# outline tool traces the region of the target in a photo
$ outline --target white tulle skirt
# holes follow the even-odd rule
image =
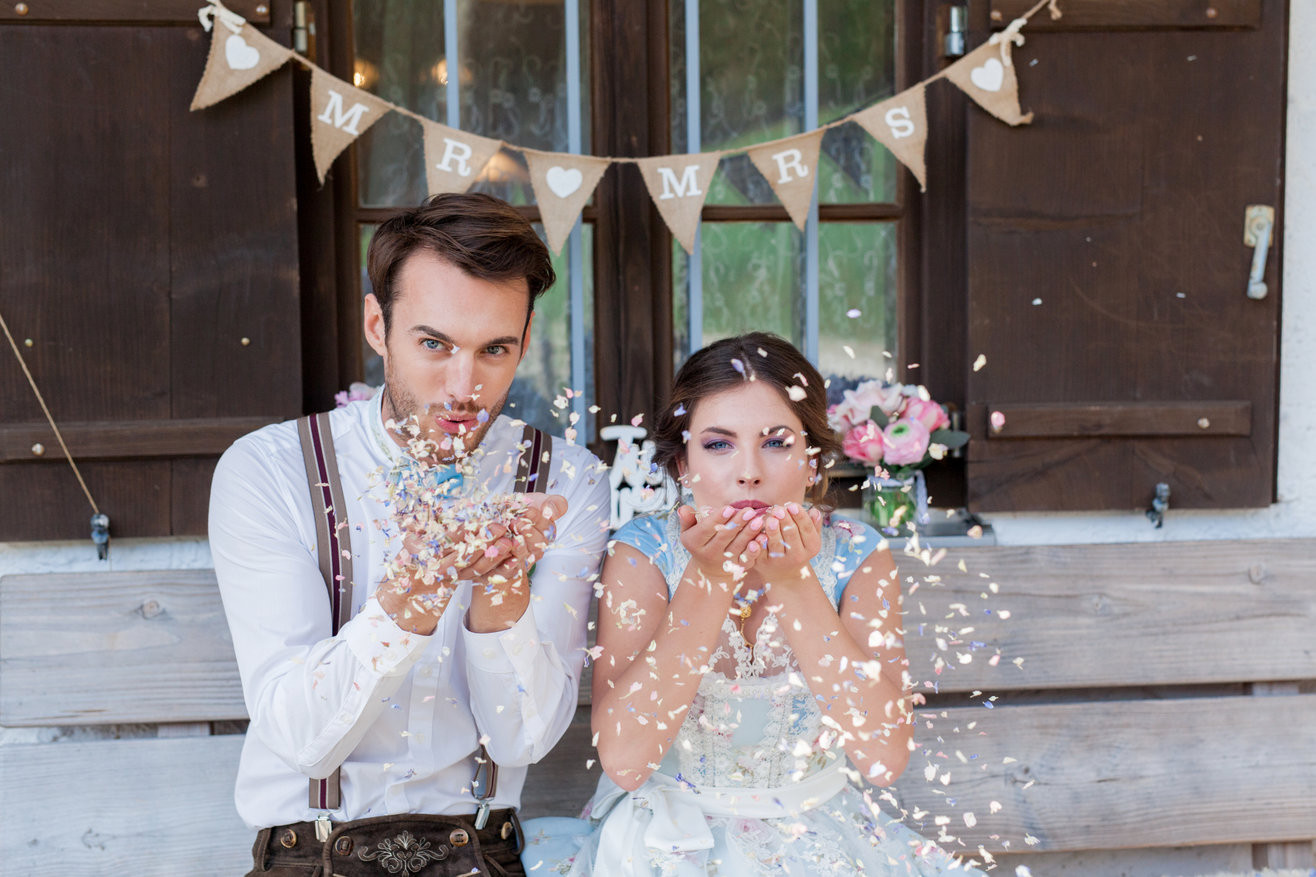
[[[941,848],[884,813],[832,768],[784,789],[698,789],[658,773],[629,794],[604,777],[583,819],[543,818],[524,822],[526,845],[521,857],[528,874],[612,877],[761,877],[784,874],[811,877],[815,875],[981,875]]]

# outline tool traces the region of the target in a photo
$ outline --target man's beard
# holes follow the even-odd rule
[[[430,458],[435,462],[445,464],[456,462],[459,450],[463,457],[473,452],[482,442],[506,403],[508,397],[506,393],[492,406],[472,405],[468,408],[448,408],[439,404],[429,405],[421,403],[396,377],[390,364],[386,369],[383,404],[385,423],[391,419],[397,427],[393,434],[405,442],[412,437],[406,427],[413,416],[421,431],[416,437],[426,439],[435,444],[437,448]],[[455,435],[438,428],[436,421],[439,414],[456,415],[453,419],[463,420],[477,419],[481,411],[487,412],[487,418],[470,431]]]

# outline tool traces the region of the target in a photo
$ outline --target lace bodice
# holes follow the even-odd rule
[[[751,646],[729,615],[724,621],[718,646],[709,660],[711,669],[704,677],[677,736],[659,768],[660,772],[692,784],[725,787],[779,787],[816,772],[843,752],[819,745],[824,732],[819,708],[773,615],[766,615]],[[836,532],[824,526],[820,551],[811,563],[819,582],[834,607],[837,577],[832,562],[836,548]],[[665,546],[673,555],[672,571],[667,577],[669,594],[674,592],[691,557],[680,542],[679,522],[674,514],[668,519]]]

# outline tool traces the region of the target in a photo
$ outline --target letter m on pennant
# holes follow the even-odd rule
[[[659,198],[665,200],[690,196],[697,196],[702,194],[698,184],[697,173],[699,169],[697,165],[689,165],[683,168],[681,177],[678,179],[673,169],[668,167],[658,167],[657,171],[662,181],[662,193]]]
[[[341,94],[329,88],[328,93],[329,97],[328,102],[323,113],[317,117],[319,121],[325,122],[355,137],[360,134],[357,127],[362,117],[370,109],[364,104],[355,102],[349,110],[344,111],[344,102]]]

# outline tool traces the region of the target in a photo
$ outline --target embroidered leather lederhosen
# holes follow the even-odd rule
[[[340,628],[351,617],[353,576],[348,520],[327,412],[299,418],[298,425],[317,533],[319,566],[326,585],[331,611],[332,634],[336,636]],[[551,437],[534,427],[525,425],[513,491],[520,493],[543,492],[547,486],[551,457]],[[484,829],[497,784],[497,767],[481,743],[471,789],[479,802],[476,820],[476,829]],[[341,806],[340,771],[336,770],[327,779],[309,781],[309,807],[326,813]]]

